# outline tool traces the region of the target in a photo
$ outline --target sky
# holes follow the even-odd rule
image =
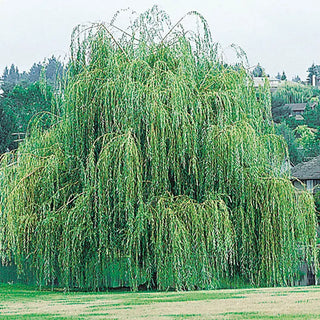
[[[320,0],[314,0],[196,0],[159,0],[155,2],[143,0],[88,0],[0,0],[0,74],[5,66],[9,66],[13,63],[18,66],[20,71],[28,71],[34,62],[40,62],[53,55],[66,61],[69,53],[69,47],[72,31],[75,26],[82,23],[104,21],[108,22],[117,10],[129,8],[141,13],[156,4],[170,15],[173,22],[177,20],[189,11],[194,10],[202,14],[209,23],[214,41],[219,42],[224,49],[233,43],[241,47],[247,54],[250,66],[254,66],[259,62],[270,76],[274,76],[279,72],[285,71],[289,79],[298,74],[303,81],[308,76],[306,71],[312,63],[320,64]],[[228,49],[226,49],[226,59],[228,60]]]

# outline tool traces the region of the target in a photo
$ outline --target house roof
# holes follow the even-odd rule
[[[268,78],[269,83],[270,85],[270,89],[275,89],[279,87],[279,85],[280,85],[286,81],[284,81],[274,78]],[[261,86],[263,87],[266,78],[264,77],[253,77],[254,87],[259,88],[257,87]]]
[[[296,112],[301,111],[303,112],[305,109],[307,105],[307,103],[293,103],[289,104],[285,104],[284,106],[291,109],[294,113],[295,110]],[[316,105],[318,103],[314,102],[311,105],[311,109],[313,109]]]
[[[320,156],[319,156],[309,160],[311,161],[301,163],[292,168],[291,169],[291,174],[292,178],[296,178],[300,180],[319,179],[320,179]]]
[[[290,104],[285,104],[284,106],[289,108],[293,111],[304,111],[306,107],[307,103],[294,103]]]

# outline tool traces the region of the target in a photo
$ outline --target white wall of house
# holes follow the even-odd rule
[[[313,187],[313,180],[307,180],[306,183],[307,189],[308,191],[312,191]]]

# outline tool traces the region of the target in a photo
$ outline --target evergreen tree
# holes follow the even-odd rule
[[[299,148],[299,145],[296,139],[294,131],[284,122],[275,126],[276,132],[279,135],[283,136],[287,144],[289,153],[290,161],[295,165],[301,162],[303,159],[304,154],[301,148]]]
[[[252,71],[254,77],[263,77],[264,73],[264,69],[261,66],[259,62],[255,68],[254,67],[253,73]]]
[[[281,76],[281,80],[283,81],[287,80],[287,78],[285,73],[284,70]]]
[[[9,151],[15,147],[14,140],[12,133],[14,129],[14,124],[10,116],[5,113],[2,106],[2,97],[0,97],[0,155],[5,152]]]
[[[20,76],[19,78],[19,74],[18,67],[17,67],[13,64],[12,64],[9,70],[9,73],[6,81],[10,83],[15,85],[16,84],[18,83]]]
[[[7,81],[9,75],[9,71],[7,67],[7,65],[4,70],[3,74],[1,78],[2,81],[5,82]]]
[[[316,65],[313,63],[311,67],[309,67],[307,71],[308,73],[307,81],[309,85],[312,85],[312,81],[314,75],[315,77],[315,84],[317,85],[319,83],[320,77],[320,65]]]
[[[302,82],[301,81],[301,78],[297,75],[291,79],[293,80],[291,81],[298,83]]]
[[[4,95],[6,95],[9,91],[13,89],[15,85],[19,82],[20,76],[18,68],[13,63],[8,71],[8,69],[7,66],[4,70],[2,77],[2,81],[1,88],[4,92]]]
[[[32,83],[34,83],[40,80],[41,71],[43,67],[40,63],[34,63],[30,69],[29,74],[28,72],[29,80]]]
[[[41,90],[39,83],[31,84],[27,87],[17,85],[4,96],[0,98],[0,119],[1,123],[0,134],[1,139],[0,148],[0,153],[18,147],[13,141],[12,133],[17,132],[26,133],[30,121],[35,115],[44,111],[51,111],[51,106],[52,92],[51,88],[48,86]]]
[[[57,79],[61,79],[63,75],[63,66],[60,61],[57,60],[55,56],[51,56],[53,57],[49,58],[47,63],[45,67],[46,71],[45,72],[47,82],[51,85],[54,85],[57,81]]]

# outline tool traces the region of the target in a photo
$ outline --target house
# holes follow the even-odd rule
[[[315,193],[320,187],[320,156],[319,156],[309,160],[311,161],[301,163],[291,168],[291,180],[294,186],[299,189],[303,189],[306,187],[308,191]],[[306,261],[301,265],[300,269],[302,277],[295,285],[312,285],[320,283],[320,278],[316,276],[316,269],[314,266],[308,267]],[[317,230],[318,237],[320,238],[320,225],[318,225]],[[318,244],[318,250],[320,248]]]
[[[306,103],[292,103],[290,104],[285,104],[284,107],[290,112],[290,116],[294,116],[296,119],[297,120],[303,120],[302,114],[303,114],[308,104]],[[315,102],[313,102],[310,106],[312,110],[316,107],[317,103]]]
[[[301,163],[292,168],[291,169],[291,179],[293,183],[293,185],[299,189],[306,187],[308,191],[314,192],[316,186],[320,185],[320,156],[319,156],[309,160],[311,161]]]
[[[300,115],[304,113],[305,109],[306,109],[307,103],[294,103],[290,104],[285,104],[284,107],[289,109],[292,116]]]
[[[268,79],[270,86],[270,92],[273,92],[277,90],[280,85],[286,82],[286,81],[281,80],[274,78],[268,78]],[[259,87],[263,87],[265,83],[266,78],[264,77],[253,77],[254,88],[258,89]]]

